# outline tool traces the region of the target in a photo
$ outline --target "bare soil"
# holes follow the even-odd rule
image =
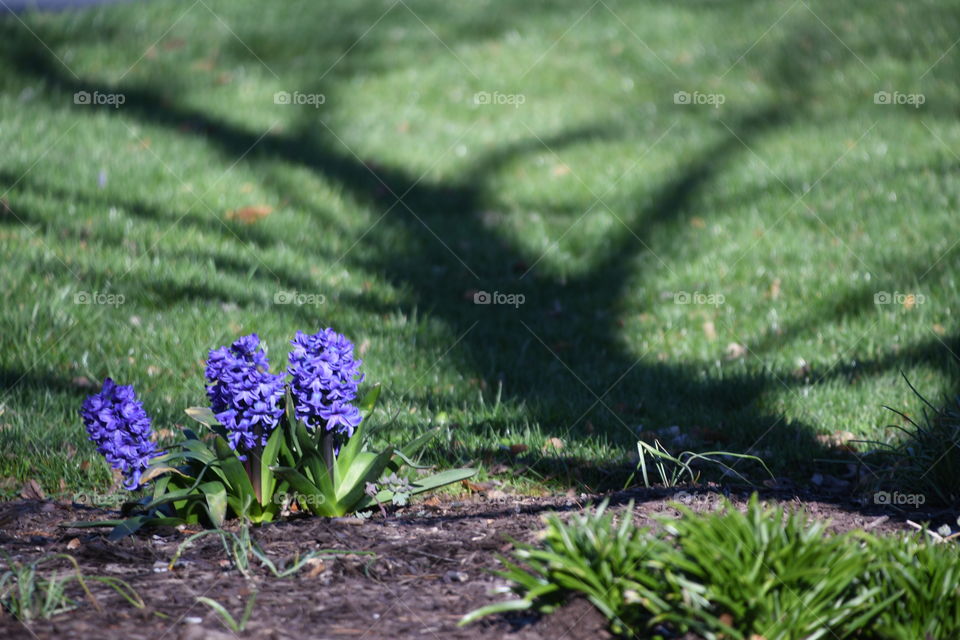
[[[74,504],[49,501],[19,501],[0,504],[0,551],[21,562],[57,552],[74,555],[86,575],[115,576],[129,582],[147,605],[137,609],[106,587],[91,586],[102,612],[76,591],[77,609],[48,619],[24,623],[0,613],[0,638],[66,638],[219,640],[237,638],[483,638],[508,636],[519,640],[597,638],[608,637],[603,617],[587,602],[578,598],[551,616],[520,615],[492,617],[465,627],[456,626],[463,614],[504,597],[490,592],[504,582],[490,572],[500,568],[496,555],[510,552],[512,540],[534,542],[546,513],[577,511],[601,496],[570,495],[544,498],[476,494],[467,499],[434,499],[366,520],[299,517],[255,529],[255,537],[268,556],[279,565],[288,565],[298,556],[317,550],[337,550],[288,578],[276,578],[258,565],[251,579],[244,579],[231,564],[217,536],[204,536],[186,549],[175,566],[168,566],[181,543],[194,531],[155,530],[115,542],[106,541],[106,530],[63,528],[60,523],[116,517],[114,513]],[[834,532],[858,529],[887,532],[909,529],[903,513],[861,508],[843,501],[770,494],[767,498],[804,507],[814,518],[831,519]],[[618,509],[633,499],[636,521],[653,526],[655,515],[679,515],[670,502],[679,501],[700,512],[717,508],[724,496],[716,490],[692,489],[682,492],[652,489],[621,492],[609,496]],[[232,634],[209,608],[195,599],[200,596],[212,597],[238,618],[251,594],[257,592],[253,617],[244,632]],[[734,504],[743,505],[748,494],[729,495]],[[69,570],[69,563],[57,561],[48,566]],[[936,514],[914,514],[911,519],[936,518]]]

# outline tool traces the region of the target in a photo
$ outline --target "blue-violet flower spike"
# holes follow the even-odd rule
[[[362,419],[359,409],[351,402],[357,398],[358,384],[364,379],[359,370],[362,361],[354,358],[354,347],[352,341],[328,327],[311,336],[299,331],[291,342],[293,349],[290,353],[288,371],[292,378],[291,389],[297,418],[314,430],[321,428],[347,438],[351,437]]]
[[[151,458],[161,455],[151,437],[152,433],[151,422],[131,385],[116,385],[112,379],[106,378],[100,393],[90,396],[84,401],[80,412],[90,440],[95,443],[99,451],[113,468],[122,472],[125,477],[124,487],[129,490],[137,489],[142,473],[149,466]]]
[[[230,346],[212,350],[209,354],[206,367],[207,391],[213,413],[226,430],[228,442],[243,461],[246,453],[264,446],[283,415],[284,374],[269,374],[269,364],[266,354],[261,347],[257,334],[252,334],[239,339]]]

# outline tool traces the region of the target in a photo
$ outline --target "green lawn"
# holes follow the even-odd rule
[[[635,452],[637,431],[680,426],[699,446],[757,453],[779,470],[808,476],[815,459],[830,457],[814,436],[839,430],[886,440],[893,417],[882,405],[919,410],[899,371],[934,400],[959,389],[960,322],[951,307],[958,298],[960,170],[959,2],[711,2],[445,2],[438,0],[273,3],[158,0],[67,14],[0,16],[0,282],[5,293],[0,319],[0,478],[8,496],[33,477],[49,492],[107,485],[111,475],[87,442],[76,411],[85,395],[107,375],[136,386],[159,429],[184,422],[183,408],[202,403],[205,352],[255,330],[270,345],[274,367],[285,366],[287,342],[296,330],[332,326],[358,343],[369,380],[385,384],[382,440],[397,441],[432,424],[447,425],[449,434],[428,454],[435,464],[521,462],[530,481],[591,482]],[[474,305],[476,291],[523,295],[523,305]],[[119,93],[124,104],[75,104],[77,91],[107,103]],[[530,447],[518,460],[503,450],[516,443]],[[561,438],[564,448],[543,453],[547,438]],[[275,104],[277,91],[307,104]],[[76,304],[84,292],[110,304]],[[284,291],[301,294],[293,304],[277,304]]]

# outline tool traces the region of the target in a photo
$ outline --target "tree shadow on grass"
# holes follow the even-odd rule
[[[649,249],[655,235],[678,229],[678,218],[727,163],[758,139],[795,120],[805,108],[801,100],[783,100],[728,119],[733,132],[711,144],[650,194],[636,193],[635,201],[649,203],[620,215],[624,228],[611,235],[602,257],[588,271],[563,278],[528,270],[531,257],[486,223],[483,215],[494,202],[487,185],[499,169],[524,154],[565,149],[613,133],[601,125],[505,145],[477,161],[458,178],[433,183],[400,168],[361,159],[332,135],[318,134],[309,122],[293,133],[263,136],[193,108],[172,103],[152,87],[122,86],[126,100],[122,115],[176,131],[185,123],[231,161],[246,154],[246,162],[278,161],[299,165],[342,187],[353,199],[375,212],[392,208],[363,240],[378,248],[361,258],[346,257],[347,262],[380,274],[394,286],[415,292],[417,304],[451,329],[472,375],[502,381],[508,398],[518,403],[547,436],[582,442],[601,439],[632,451],[640,424],[678,424],[719,434],[719,444],[731,450],[764,454],[777,470],[807,469],[811,458],[832,456],[807,422],[789,419],[761,405],[761,396],[785,382],[763,373],[726,373],[723,378],[705,378],[697,366],[657,361],[651,355],[634,353],[625,345],[617,316],[641,261],[656,255]],[[21,38],[19,45],[5,50],[20,74],[43,78],[49,91],[67,97],[80,90],[109,92],[117,89],[70,78],[46,50]],[[770,72],[789,80],[791,97],[802,95],[814,69],[796,62],[788,41]],[[575,478],[585,481],[596,479],[582,460],[561,456],[537,456],[531,463],[576,470]],[[473,304],[474,291],[522,294],[526,301],[516,308]],[[173,287],[162,293],[169,302],[207,300],[212,292]],[[503,429],[507,425],[486,422],[459,426],[464,430]],[[392,249],[399,234],[415,249],[401,255]],[[876,372],[900,366],[901,356],[876,363]],[[488,452],[480,448],[462,451],[463,458],[478,458]],[[360,297],[354,304],[370,312],[383,311]],[[835,42],[837,56],[847,56]]]

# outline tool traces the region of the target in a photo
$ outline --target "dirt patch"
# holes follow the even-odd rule
[[[116,576],[132,584],[147,605],[137,610],[104,586],[93,589],[104,610],[100,613],[85,600],[77,610],[26,626],[8,616],[0,617],[0,638],[107,638],[209,640],[240,637],[275,638],[486,638],[507,635],[518,640],[597,638],[605,634],[603,618],[584,600],[575,600],[545,620],[533,615],[490,618],[464,628],[455,625],[463,614],[503,597],[489,593],[503,582],[489,572],[498,568],[497,554],[511,551],[510,539],[533,542],[546,513],[576,511],[598,498],[581,495],[543,498],[504,496],[411,505],[388,516],[364,520],[332,520],[304,517],[258,528],[254,535],[268,556],[280,566],[289,566],[298,556],[320,549],[332,552],[291,577],[279,579],[257,565],[252,579],[244,579],[231,565],[218,538],[209,535],[191,545],[172,569],[168,565],[189,532],[167,529],[109,543],[101,530],[59,528],[61,522],[97,519],[116,515],[69,503],[22,501],[0,504],[0,550],[21,562],[52,553],[71,553],[88,575]],[[610,496],[620,510],[632,498],[637,523],[652,524],[655,515],[678,516],[671,502],[679,501],[700,512],[717,508],[724,498],[715,491],[634,490]],[[866,528],[878,533],[909,529],[902,520],[878,510],[864,512],[847,505],[785,497],[781,502],[801,505],[817,518],[830,518],[835,532]],[[238,618],[252,593],[257,593],[253,617],[244,632],[233,635],[207,606],[196,601],[197,596],[212,597]],[[730,496],[737,505],[744,505],[746,494]]]

